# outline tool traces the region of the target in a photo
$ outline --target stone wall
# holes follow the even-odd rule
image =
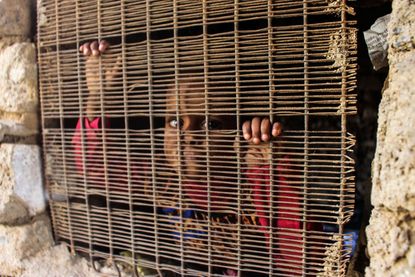
[[[366,271],[366,276],[415,276],[415,0],[395,0],[393,3],[391,21],[388,27],[389,53],[389,80],[384,90],[379,110],[377,148],[372,168],[373,185],[371,199],[374,206],[367,232],[368,242],[368,253],[370,257],[370,265]]]
[[[35,4],[33,0],[0,0],[0,276],[28,276],[33,277],[68,276],[93,276],[98,275],[88,266],[86,261],[72,256],[64,246],[54,246],[49,217],[47,216],[45,196],[42,179],[41,160],[41,150],[39,146],[39,120],[37,84],[36,50],[34,44],[30,39],[35,20],[32,16]]]

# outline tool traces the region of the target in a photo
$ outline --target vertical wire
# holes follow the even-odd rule
[[[336,241],[341,240],[343,246],[344,236],[344,228],[345,216],[344,212],[348,210],[348,197],[349,185],[347,181],[347,177],[348,171],[346,163],[347,163],[346,147],[343,146],[348,143],[348,134],[346,130],[347,110],[346,104],[348,104],[347,100],[349,96],[347,94],[348,85],[347,80],[347,74],[345,70],[342,71],[341,96],[340,100],[341,104],[340,112],[341,126],[341,153],[340,186],[340,196],[339,194],[340,201],[339,228],[339,239]],[[64,82],[65,75],[61,75],[61,69],[65,67],[65,59],[59,53],[63,46],[62,47],[61,43],[65,43],[64,39],[62,35],[62,30],[59,30],[60,26],[59,25],[62,21],[62,13],[60,14],[57,12],[56,28],[57,32],[57,39],[56,44],[57,58],[56,60],[58,67],[57,81],[59,85],[58,88],[58,97],[60,105],[59,109],[60,115],[60,128],[62,147],[61,152],[66,155],[66,149],[70,148],[67,145],[65,149],[65,132],[64,125],[65,121],[63,117],[64,117],[64,113],[67,113],[66,109],[64,104],[66,91],[65,86],[61,86],[62,82]],[[88,152],[84,150],[87,144],[86,141],[85,129],[83,125],[84,122],[81,122],[81,132],[82,161],[84,165],[83,171],[84,173],[83,178],[85,186],[85,195],[87,220],[89,234],[88,241],[89,239],[90,255],[91,255],[93,246],[91,230],[93,233],[93,228],[91,229],[91,224],[94,225],[92,220],[94,220],[93,215],[94,217],[93,209],[89,206],[88,193],[90,184],[88,182],[88,178],[86,163],[88,162],[88,158],[85,157]],[[305,66],[304,69],[304,96],[307,96],[304,101],[305,113],[307,113],[307,116],[304,116],[305,132],[304,142],[311,140],[312,142],[313,138],[309,138],[309,118],[308,120],[309,111],[308,90],[305,88],[309,86],[309,79],[307,78],[307,74],[310,69]],[[74,251],[75,247],[73,237],[74,235],[76,238],[76,233],[72,231],[72,227],[71,222],[77,223],[76,217],[71,216],[71,213],[73,213],[74,208],[73,204],[71,207],[69,196],[66,200],[68,207],[68,216],[70,243],[71,241],[71,250]],[[64,167],[63,169],[64,177],[63,179],[65,187],[66,193],[68,196],[71,189],[71,181],[70,176],[66,176],[70,169],[66,167],[66,164],[71,162],[67,158],[63,158]],[[80,66],[82,62],[79,52],[77,55],[78,73],[77,71],[78,79],[78,89],[79,87],[78,97],[80,104],[85,98],[85,94],[81,93],[82,88],[81,79],[80,77],[82,72]],[[304,167],[304,191],[310,190],[308,187],[309,177],[308,166],[310,166],[307,158],[305,158],[304,165],[308,165]],[[76,42],[79,47],[79,37],[83,35],[79,33],[79,22],[78,17],[81,12],[82,14],[82,8],[78,12],[78,5],[83,5],[76,1],[77,10],[76,27],[77,31],[76,36]],[[306,193],[305,192],[304,203],[304,207],[303,222],[307,221],[307,207],[306,202],[313,198]],[[240,170],[240,160],[238,157],[238,213],[240,210]],[[345,19],[346,21],[344,5],[343,3],[342,14],[342,20],[341,18],[342,26],[342,34],[348,34],[344,31],[347,31],[346,26]],[[338,272],[342,273],[345,261],[344,257],[338,256]],[[155,173],[154,165],[155,161],[154,157],[154,153],[152,153],[152,171],[153,181],[155,181]],[[342,38],[342,47],[347,46],[347,42],[344,35]],[[237,91],[237,101],[239,106],[239,81],[237,81],[238,85],[236,89]],[[303,238],[307,238],[305,224],[303,223]],[[240,265],[240,248],[238,248],[238,264],[238,268]],[[307,258],[307,250],[306,253],[303,253],[303,260],[306,264]],[[304,53],[309,51],[308,45],[304,43]],[[308,56],[304,55],[304,65],[308,64]],[[153,132],[151,138],[153,142],[152,146],[154,151],[154,130],[150,130]],[[82,121],[84,113],[81,106],[80,113],[80,117]],[[273,109],[274,104],[270,98],[270,110],[274,110]],[[127,159],[127,163],[131,163],[130,153],[128,153]],[[308,153],[310,156],[310,151],[307,146],[305,150],[304,148],[304,153]],[[43,129],[47,124],[46,120],[46,124],[43,118],[42,123]],[[57,9],[59,5],[59,1],[55,1],[55,6]],[[304,24],[304,29],[309,29],[310,25]],[[239,217],[238,218],[238,234],[240,234]],[[310,30],[308,30],[308,33],[305,33],[305,37],[310,36]],[[238,109],[237,114],[237,120],[240,120],[239,111]],[[235,47],[235,54],[239,49],[239,45]],[[239,135],[239,129],[240,125],[239,122],[237,126],[238,130],[238,137]],[[151,54],[151,47],[146,49],[149,51],[147,52]],[[43,96],[41,92],[40,96],[41,104]],[[157,222],[156,213],[154,213],[155,222]],[[123,52],[123,63],[125,62],[124,55],[127,55]],[[46,141],[46,134],[43,134],[44,141]],[[131,181],[129,177],[129,190],[131,190],[130,185]],[[235,72],[235,76],[236,74],[239,79],[239,72]],[[128,113],[128,109],[127,111],[124,106],[124,113]],[[129,175],[131,175],[131,171],[128,165]],[[158,243],[156,243],[156,251],[158,251]],[[269,162],[272,166],[274,160]],[[150,55],[148,55],[147,59],[151,59]],[[124,98],[127,96],[124,90]],[[270,117],[275,115],[272,113],[270,113]],[[73,227],[76,232],[76,230],[75,223]],[[238,37],[236,31],[234,36]],[[234,66],[237,67],[238,60]],[[270,188],[272,191],[273,187],[271,184]],[[106,138],[103,134],[103,141]],[[105,181],[108,187],[108,180]],[[39,48],[38,53],[42,52]],[[148,65],[151,70],[150,62]],[[132,151],[131,150],[128,146],[128,151]],[[133,198],[130,198],[130,205],[131,202]],[[122,43],[122,47],[124,47],[124,43]],[[126,82],[124,78],[122,82]],[[273,201],[271,201],[271,205],[273,205]],[[124,88],[125,91],[125,84],[123,84]],[[125,72],[122,73],[124,77]],[[271,198],[273,194],[271,191]],[[154,195],[154,199],[156,199],[155,194]],[[155,227],[157,230],[157,223]],[[310,250],[308,254],[310,257]],[[236,22],[233,23],[237,26]],[[124,71],[124,65],[122,70]],[[237,68],[236,71],[240,71]],[[206,75],[205,77],[205,83],[206,81]],[[176,88],[176,94],[178,91]],[[156,207],[154,207],[154,208],[156,212]],[[270,239],[272,243],[272,238],[270,238]],[[202,2],[205,4],[206,1]],[[305,13],[303,16],[306,17]],[[273,175],[269,176],[272,178]],[[233,0],[236,2],[238,0]],[[149,46],[151,43],[149,41]],[[205,90],[207,89],[205,85]],[[240,155],[238,150],[238,155]],[[56,234],[58,232],[55,230]],[[270,233],[272,236],[272,231]],[[347,1],[343,1],[344,3]],[[304,41],[306,40],[304,37]],[[270,59],[270,55],[268,58]],[[111,173],[109,176],[111,177]],[[153,182],[153,186],[155,183]],[[124,131],[128,132],[127,130]],[[274,238],[275,240],[275,233]],[[272,33],[271,36],[272,39]],[[123,39],[124,42],[124,36]],[[272,57],[271,60],[272,63]]]
[[[147,67],[148,81],[149,109],[150,138],[151,165],[153,204],[153,212],[154,230],[156,265],[156,269],[159,275],[159,276],[163,276],[160,268],[159,239],[158,233],[159,233],[158,225],[157,210],[157,202],[156,179],[156,174],[155,151],[155,134],[154,130],[153,97],[153,87],[152,64],[152,55],[151,48],[152,50],[151,37],[151,0],[146,0],[146,43]]]
[[[181,274],[184,275],[184,251],[183,247],[184,243],[183,226],[183,202],[182,171],[182,145],[181,147],[182,131],[180,130],[180,126],[178,123],[177,130],[177,150],[179,161],[178,184],[179,182],[179,215],[180,237],[180,248]],[[173,0],[173,6],[174,40],[174,79],[176,110],[176,118],[177,122],[180,122],[180,111],[179,113],[180,105],[179,80],[178,81],[179,73],[179,55],[178,42],[179,44],[178,35],[178,20],[177,15],[178,11],[177,0]],[[167,94],[166,97],[167,100]]]
[[[63,164],[64,184],[66,196],[66,203],[68,210],[68,220],[69,234],[71,246],[71,252],[75,254],[75,247],[73,237],[73,232],[71,210],[71,205],[69,199],[69,193],[67,177],[67,167],[65,155],[67,153],[65,145],[64,132],[64,126],[63,113],[64,115],[63,106],[63,99],[61,85],[62,85],[61,74],[60,45],[59,15],[59,11],[58,0],[55,0],[56,22],[55,26],[56,34],[56,52],[57,74],[58,89],[59,109],[60,130],[61,142],[61,152]]]
[[[126,152],[126,170],[127,176],[128,194],[130,222],[131,255],[134,276],[138,276],[137,271],[137,265],[135,259],[135,240],[134,209],[132,196],[133,192],[132,187],[131,160],[130,137],[128,120],[129,116],[128,110],[127,79],[126,64],[126,60],[125,21],[125,0],[120,0],[121,16],[121,42],[122,76],[123,103],[124,121],[124,132]],[[118,55],[116,63],[118,64]],[[136,168],[136,170],[140,170],[140,168]]]
[[[237,133],[236,138],[236,143],[237,149],[236,153],[237,165],[237,225],[237,271],[238,277],[242,276],[241,275],[241,262],[242,258],[241,247],[241,219],[242,215],[241,198],[241,190],[242,192],[241,183],[241,150],[240,141],[241,133],[240,126],[241,128],[240,113],[240,61],[239,22],[239,0],[234,0],[234,43],[235,47],[234,51],[235,59],[235,80],[236,122]]]
[[[203,30],[203,60],[204,66],[203,70],[204,78],[204,87],[205,117],[205,132],[206,154],[205,152],[206,160],[206,168],[207,186],[207,190],[208,226],[208,259],[207,263],[208,269],[208,274],[210,275],[212,270],[211,259],[212,252],[211,249],[212,248],[211,243],[211,193],[210,158],[210,151],[209,130],[208,126],[209,118],[208,114],[209,108],[208,74],[207,69],[208,71],[209,58],[208,41],[207,18],[208,14],[207,10],[206,1],[204,0],[202,2]]]
[[[82,169],[82,173],[83,183],[85,187],[84,193],[85,197],[86,208],[87,218],[88,234],[88,238],[90,250],[89,255],[92,262],[92,253],[93,249],[92,240],[92,232],[90,211],[89,198],[88,196],[89,186],[87,167],[87,161],[85,153],[87,151],[84,146],[88,144],[85,134],[84,123],[83,102],[82,88],[81,81],[81,74],[80,70],[81,66],[80,64],[79,43],[80,42],[79,35],[80,31],[79,20],[80,15],[79,12],[79,2],[75,0],[76,10],[76,42],[77,47],[76,51],[77,55],[77,70],[78,90],[78,94],[80,106],[80,114],[79,119],[81,122],[80,126],[81,142],[81,147]]]
[[[44,163],[49,163],[47,157],[47,136],[48,130],[46,129],[45,118],[46,110],[45,112],[44,88],[43,82],[45,81],[43,77],[45,75],[43,72],[43,57],[41,49],[41,30],[40,25],[37,21],[37,53],[38,65],[37,67],[39,79],[39,97],[40,107],[41,123],[40,121],[42,133],[41,131],[43,147],[42,151],[43,159]],[[57,241],[59,237],[57,228],[56,217],[59,215],[56,211],[55,201],[52,198],[52,192],[51,187],[49,183],[49,178],[46,178],[46,187],[48,191],[50,208],[52,220],[54,237]],[[40,16],[40,4],[37,10],[37,20],[39,21]],[[68,196],[67,189],[65,197],[66,199],[67,205],[69,208]],[[73,246],[72,239],[70,239],[71,249],[73,255]],[[49,166],[48,164],[44,167]],[[68,225],[71,226],[71,224]]]
[[[344,244],[343,240],[344,230],[344,197],[346,182],[345,184],[346,176],[345,161],[346,152],[345,148],[347,132],[346,128],[347,120],[346,111],[347,77],[347,73],[346,68],[342,68],[341,98],[340,113],[341,111],[341,159],[340,163],[341,167],[340,178],[340,185],[339,222],[340,223],[339,230],[339,234],[340,244],[342,248]],[[346,12],[346,0],[342,0],[341,5],[341,35],[342,33],[341,42],[341,49],[347,49],[347,35]],[[338,269],[340,270],[339,274],[343,274],[342,255],[338,254]]]
[[[103,59],[99,58],[99,75],[100,97],[101,123],[102,135],[102,153],[104,165],[104,173],[105,191],[106,197],[108,228],[109,245],[110,253],[109,253],[111,262],[113,260],[114,252],[113,246],[112,221],[111,212],[110,187],[108,174],[109,166],[108,168],[107,145],[107,136],[105,120],[105,97],[104,99],[105,89],[103,83],[105,76],[103,73],[102,60]],[[101,0],[97,0],[97,24],[98,28],[97,33],[99,42],[102,38],[101,29],[102,25],[101,16]]]
[[[304,183],[303,185],[304,189],[303,209],[302,226],[303,224],[302,233],[302,239],[303,243],[302,252],[302,258],[303,262],[302,269],[302,274],[305,275],[307,274],[307,232],[306,223],[308,219],[307,213],[308,199],[308,172],[309,150],[309,98],[308,89],[309,89],[308,76],[308,19],[307,15],[308,11],[308,0],[303,0],[303,16],[304,52],[303,50],[304,58],[304,153],[304,173],[303,177]]]
[[[274,176],[277,172],[275,168],[275,161],[277,157],[274,153],[274,144],[272,138],[272,134],[271,132],[269,147],[270,151],[269,170],[269,174],[270,178],[269,183],[269,224],[269,255],[270,263],[269,274],[272,275],[273,271],[273,244],[273,239],[274,202]],[[272,37],[273,33],[272,22],[273,15],[272,0],[268,0],[267,7],[267,18],[268,50],[268,74],[269,108],[269,118],[271,122],[271,131],[272,133],[272,128],[275,121],[273,99],[273,69],[272,64],[273,50],[272,52],[273,46]]]

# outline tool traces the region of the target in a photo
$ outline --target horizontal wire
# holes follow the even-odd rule
[[[339,234],[338,229],[351,219],[354,207],[354,162],[350,156],[356,137],[341,130],[318,130],[305,132],[302,116],[316,116],[316,120],[356,114],[356,86],[357,54],[355,21],[349,20],[345,25],[340,13],[354,13],[341,1],[313,0],[261,0],[241,1],[227,0],[185,0],[133,1],[97,1],[45,0],[40,2],[38,42],[39,87],[41,99],[45,172],[56,238],[69,244],[77,251],[102,259],[112,258],[116,261],[175,272],[187,276],[209,276],[222,276],[221,269],[232,269],[242,273],[284,276],[315,276],[319,274],[342,276],[351,251],[352,238],[346,234]],[[226,130],[179,131],[166,129],[169,118],[192,116],[227,116],[235,119],[237,113],[241,122],[256,116],[277,116],[287,130],[272,142],[254,146],[245,141],[238,125]],[[99,69],[101,77],[87,84],[85,76],[86,60],[78,51],[79,45],[98,38],[108,39],[112,44],[102,57]],[[98,104],[94,116],[115,124],[102,130],[74,130],[77,119],[86,115],[85,111],[90,103]],[[168,137],[192,136],[192,159],[188,159],[185,142],[180,154],[177,150],[177,141],[171,141],[175,151],[166,153]],[[120,58],[126,74],[113,77],[110,87],[105,82],[106,70]],[[180,101],[168,101],[171,94],[183,99],[190,97],[195,101],[182,112]],[[331,231],[305,228],[306,223],[329,226]],[[286,220],[296,223],[300,228],[282,227],[275,223]],[[210,211],[204,204],[206,186],[210,186]],[[126,249],[142,257],[127,258],[117,251]],[[96,96],[89,95],[88,84],[101,88]],[[155,127],[148,129],[150,103]],[[192,83],[183,93],[175,83]],[[189,220],[183,215],[191,209],[198,216]],[[237,156],[241,157],[239,177],[235,169]],[[307,193],[304,192],[303,174],[307,172]],[[298,126],[286,126],[285,121],[297,120]],[[153,160],[154,172],[145,164]],[[205,270],[207,258],[212,268]],[[235,192],[237,179],[240,192]],[[95,141],[88,141],[92,132]],[[96,151],[89,151],[95,142]],[[155,151],[151,156],[150,143]],[[123,118],[123,124],[114,123]],[[171,213],[162,213],[163,207]],[[238,105],[234,93],[238,93]]]

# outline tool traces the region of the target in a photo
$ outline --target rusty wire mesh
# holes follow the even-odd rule
[[[38,51],[45,171],[56,241],[66,242],[73,251],[95,259],[105,259],[135,275],[224,276],[344,276],[351,248],[343,227],[353,214],[354,196],[353,160],[349,156],[355,139],[346,129],[346,116],[355,112],[356,35],[353,21],[349,19],[354,10],[341,0],[269,0],[103,1],[74,1],[38,0]],[[273,141],[254,146],[242,137],[242,122],[257,117],[283,122],[284,134]],[[99,93],[92,95],[86,84],[86,58],[78,50],[83,43],[106,38],[112,45],[94,64],[99,78],[94,80]],[[92,130],[87,119],[88,104],[95,104],[94,115],[97,124]],[[105,76],[108,68],[117,70],[110,84]],[[185,129],[185,121],[190,118],[196,127]],[[314,124],[333,120],[335,125]]]

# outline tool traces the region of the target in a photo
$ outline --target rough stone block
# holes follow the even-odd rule
[[[34,44],[25,42],[26,43],[15,43],[3,48],[0,52],[0,62],[2,66],[0,68],[0,112],[23,113],[32,113],[37,112],[38,105],[37,84],[37,71]]]
[[[396,212],[385,209],[374,209],[370,220],[370,224],[366,229],[368,240],[368,251],[371,259],[369,268],[366,268],[366,276],[371,276],[375,277],[380,276],[415,276],[415,214],[403,211]]]
[[[0,37],[5,36],[13,36],[17,35],[22,36],[27,36],[30,34],[31,24],[32,26],[31,17],[31,6],[33,1],[29,0],[0,0]]]
[[[45,209],[45,198],[41,175],[41,169],[40,148],[35,145],[11,144],[0,144],[0,224],[13,224],[17,222],[23,222],[32,216],[42,213]]]
[[[377,147],[372,169],[373,173],[372,203],[375,207],[371,215],[370,224],[367,228],[368,252],[370,256],[370,267],[366,268],[366,276],[409,276],[415,276],[415,137],[415,78],[415,3],[411,0],[393,1],[391,20],[388,26],[388,32],[389,86],[383,93],[379,111],[377,142]]]
[[[38,112],[37,77],[35,59],[35,52],[34,45],[30,43],[15,43],[4,38],[0,43],[0,76],[0,142],[4,135],[23,136],[28,136],[38,134]]]
[[[23,269],[25,260],[33,256],[42,250],[51,247],[53,243],[52,234],[50,229],[50,225],[48,217],[42,216],[30,224],[11,227],[0,225],[0,275],[13,276],[19,276]],[[38,266],[43,266],[39,264]]]
[[[25,262],[24,271],[20,277],[46,276],[67,277],[79,276],[80,277],[97,277],[105,275],[97,272],[88,264],[87,260],[71,255],[65,245],[59,245],[52,248],[47,249],[39,253],[34,257]],[[112,273],[104,276],[115,276],[119,275],[115,271],[112,271]]]
[[[392,64],[390,68],[390,77],[389,88],[384,91],[381,103],[379,109],[377,148],[373,164],[373,177],[372,204],[375,206],[384,206],[392,210],[396,210],[403,209],[415,212],[415,127],[415,115],[414,111],[415,95],[414,77],[415,75],[415,51],[405,53],[405,58],[396,63]]]
[[[399,1],[393,1],[392,9],[393,9],[392,15],[388,27],[388,38],[390,46],[388,50],[389,52],[389,56],[396,54],[398,52],[403,52],[410,51],[415,49],[415,5],[414,1],[410,0],[401,0]],[[392,56],[392,63],[393,63],[406,58],[401,55]]]
[[[23,137],[38,134],[38,113],[25,113],[21,114],[13,113],[0,113],[0,141],[2,141],[4,136],[7,135],[18,136]]]

